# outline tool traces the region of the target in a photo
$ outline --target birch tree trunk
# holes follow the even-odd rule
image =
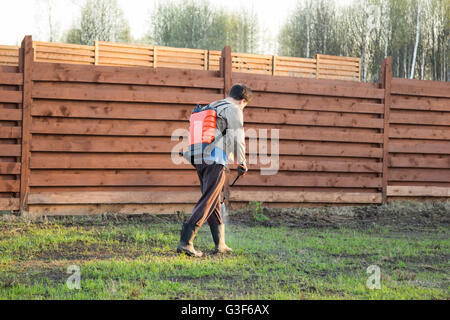
[[[310,5],[310,1],[307,1],[306,6],[306,23],[307,41],[307,48],[306,57],[309,58],[310,56],[310,12],[311,8]]]
[[[415,64],[417,53],[418,44],[419,40],[420,30],[420,22],[421,4],[421,0],[418,0],[417,22],[416,31],[416,37],[414,51],[412,61],[411,71],[410,75],[410,79],[413,79],[414,75]]]

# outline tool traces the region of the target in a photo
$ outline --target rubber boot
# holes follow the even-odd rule
[[[228,247],[225,243],[225,226],[222,222],[222,224],[210,225],[211,232],[215,246],[214,254],[221,253],[231,253],[232,249]]]
[[[194,238],[195,238],[200,227],[197,226],[192,224],[186,223],[184,223],[183,226],[180,237],[180,242],[177,248],[177,252],[180,253],[184,253],[190,256],[199,257],[200,257],[204,254],[200,251],[196,250],[195,249],[193,245]]]

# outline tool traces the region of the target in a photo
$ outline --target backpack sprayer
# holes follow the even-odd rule
[[[189,138],[189,147],[188,151],[179,154],[190,161],[193,166],[196,158],[203,155],[203,150],[216,139],[215,135],[217,115],[216,109],[221,106],[228,103],[223,103],[213,107],[207,105],[205,106],[197,105],[194,109],[190,117]],[[225,204],[226,197],[224,197],[221,203],[221,211],[223,216],[227,215],[227,212]],[[238,175],[230,186],[231,188],[242,175],[238,170]],[[224,136],[226,132],[222,132],[221,135]]]

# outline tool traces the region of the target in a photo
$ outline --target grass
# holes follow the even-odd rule
[[[261,219],[262,211],[258,209],[256,218],[249,215],[247,223],[241,221],[243,213],[237,214],[227,230],[227,242],[235,251],[230,255],[212,255],[213,243],[207,225],[201,229],[195,243],[196,247],[205,252],[205,257],[198,259],[176,254],[175,249],[178,242],[181,223],[174,218],[164,217],[127,217],[111,215],[46,219],[32,222],[5,215],[0,220],[0,299],[449,299],[449,225],[443,223],[399,230],[398,224],[373,223],[369,225],[339,224],[310,227],[288,227],[281,225],[269,226],[266,219]],[[368,290],[366,283],[370,275],[366,272],[369,265],[378,265],[381,271],[381,289]],[[79,265],[81,273],[81,289],[70,290],[66,284],[68,277],[67,268],[72,265]],[[269,210],[263,214],[273,220]],[[252,207],[249,212],[256,212]]]

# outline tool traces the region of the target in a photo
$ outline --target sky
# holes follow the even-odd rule
[[[2,9],[0,12],[0,45],[19,45],[25,35],[33,35],[33,40],[47,41],[45,34],[46,34],[45,11],[47,0],[0,0],[2,3]],[[289,14],[295,7],[298,0],[208,0],[214,5],[230,9],[247,8],[253,8],[258,15],[261,26],[266,39],[275,39],[279,29]],[[141,38],[148,28],[150,12],[155,6],[157,0],[117,0],[123,11],[130,25],[131,31],[133,38]],[[61,34],[72,26],[74,21],[79,18],[80,8],[85,0],[52,0],[55,4],[54,11],[55,23],[61,32]],[[347,5],[354,0],[334,0],[341,5]],[[270,47],[264,50],[270,51],[274,49]],[[270,54],[275,52],[263,52]],[[43,25],[44,27],[38,28]]]

